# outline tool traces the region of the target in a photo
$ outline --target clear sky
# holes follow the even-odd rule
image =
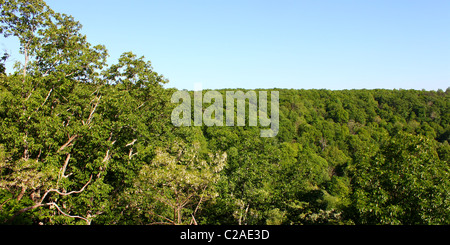
[[[192,90],[195,83],[201,83],[203,88],[247,88],[290,88],[299,89],[322,88],[331,89],[392,88],[436,90],[450,88],[450,0],[270,0],[202,0],[163,0],[159,1],[143,0],[118,1],[114,0],[48,0],[47,2],[55,11],[70,14],[83,25],[83,31],[91,44],[104,44],[110,53],[109,63],[115,63],[120,54],[130,51],[151,61],[155,71],[169,79],[168,87]],[[4,47],[7,43],[0,39],[0,44]]]

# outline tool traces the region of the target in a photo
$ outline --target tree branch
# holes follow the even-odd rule
[[[62,146],[58,149],[57,153],[58,153],[64,149],[68,146],[69,146],[72,141],[78,137],[78,135],[76,134],[74,135],[68,138],[70,139]]]
[[[70,176],[71,175],[73,174],[71,172],[69,175],[65,175],[66,168],[70,159],[70,154],[68,154],[66,158],[65,162],[61,170],[59,171],[62,172],[60,176],[63,178],[66,178]]]
[[[97,102],[94,107],[91,111],[89,116],[86,122],[86,125],[90,125],[91,121],[92,121],[93,115],[99,103],[102,96],[98,97],[98,98]]]
[[[202,193],[200,197],[200,199],[192,215],[195,215],[203,199],[204,193],[204,192],[206,189],[208,185],[205,185],[205,186],[202,191]]]
[[[63,215],[68,217],[81,219],[86,221],[89,226],[91,222],[91,221],[83,217],[75,215],[76,216],[70,215],[62,211],[56,203],[52,202],[45,204],[47,205],[51,205],[56,207],[61,214],[63,214]]]
[[[40,110],[39,109],[40,108],[45,104],[52,92],[53,88],[51,89],[50,90],[47,95],[44,101],[41,105],[39,108],[38,106],[38,108],[36,111]]]
[[[28,53],[29,50],[28,50],[30,43],[32,39],[30,38],[27,43],[24,47],[24,53],[25,59],[23,71],[23,81],[21,82],[25,83],[26,74],[26,70],[28,65],[29,58]],[[32,32],[34,32],[34,28],[32,28]]]
[[[190,199],[194,194],[195,193],[192,193],[188,195],[185,199],[180,205],[181,209],[182,208],[188,203]]]
[[[108,149],[103,160],[102,159],[102,163],[104,163],[108,161],[109,161],[110,157],[109,152],[111,150]]]
[[[193,222],[195,224],[193,225],[198,225],[198,224],[195,219],[194,214],[191,214],[192,218],[191,223],[190,222],[191,226]]]
[[[72,191],[67,193],[63,192],[58,191],[60,190],[54,189],[49,189],[43,196],[40,201],[40,203],[42,203],[46,196],[51,192],[55,192],[59,194],[60,195],[65,196],[73,194],[81,193],[91,181],[92,179],[92,175],[91,175],[89,180],[80,190],[76,191]]]
[[[135,110],[137,110],[143,106],[146,102],[143,102],[142,104],[138,106]]]
[[[134,139],[134,140],[126,145],[126,147],[133,145],[137,140],[138,139]]]

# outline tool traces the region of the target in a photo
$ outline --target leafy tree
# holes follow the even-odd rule
[[[449,219],[449,176],[450,170],[448,164],[439,159],[434,142],[423,136],[416,136],[401,132],[382,147],[381,151],[365,163],[360,163],[360,166],[356,165],[352,174],[354,193],[352,197],[357,214],[356,222],[372,224],[447,224]]]
[[[226,153],[209,154],[205,156],[201,151],[199,142],[192,142],[192,146],[190,146],[177,138],[168,149],[157,148],[156,155],[151,164],[144,165],[140,171],[133,188],[127,192],[130,199],[130,208],[149,217],[150,223],[155,224],[163,223],[174,224],[197,224],[196,216],[203,203],[217,196],[218,194],[213,185],[219,180],[221,171],[225,165],[226,157]]]
[[[111,130],[103,124],[98,109],[102,101],[103,92],[98,82],[97,69],[101,69],[105,62],[106,52],[102,46],[92,47],[79,32],[81,25],[71,17],[53,12],[43,1],[7,1],[2,6],[2,30],[5,36],[13,35],[18,37],[21,45],[21,50],[25,57],[22,74],[17,73],[2,80],[1,133],[0,139],[9,153],[8,162],[2,166],[2,177],[5,181],[2,185],[11,198],[4,204],[3,209],[11,213],[5,220],[12,223],[20,215],[27,215],[27,211],[36,213],[44,222],[55,223],[77,222],[77,218],[89,224],[94,217],[101,213],[106,204],[104,200],[111,188],[103,181],[115,139],[111,135]],[[34,210],[41,207],[51,207],[45,211],[41,209]]]

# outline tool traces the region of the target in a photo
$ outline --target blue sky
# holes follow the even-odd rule
[[[273,1],[228,0],[150,1],[80,0],[74,1],[48,0],[47,4],[56,11],[71,15],[83,25],[83,31],[91,44],[104,44],[110,53],[108,63],[115,63],[120,54],[130,51],[151,61],[155,70],[170,80],[167,86],[182,89],[193,89],[195,83],[201,83],[203,88],[240,88],[253,89],[257,88],[332,89],[357,89],[368,88],[445,90],[450,84],[450,0],[317,0]],[[0,46],[11,49],[10,42],[0,38]]]

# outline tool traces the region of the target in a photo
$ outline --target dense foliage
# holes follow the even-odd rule
[[[171,121],[171,113],[177,104],[171,103],[171,96],[176,90],[162,87],[168,80],[153,70],[150,62],[130,52],[124,53],[115,65],[106,65],[107,51],[102,45],[92,46],[80,32],[82,26],[70,16],[53,12],[42,0],[1,0],[0,32],[6,37],[13,36],[18,38],[25,62],[17,64],[14,72],[7,74],[3,62],[8,59],[8,53],[1,56],[0,70],[0,223],[11,224],[294,224],[450,224],[450,218],[450,98],[450,91],[386,90],[344,90],[340,91],[279,89],[280,109],[279,134],[275,137],[260,137],[260,128],[253,126],[210,126],[174,127]]]

